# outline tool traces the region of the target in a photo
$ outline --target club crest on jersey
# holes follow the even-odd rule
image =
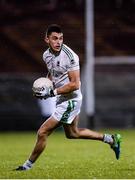
[[[71,64],[74,65],[75,63],[74,59],[71,59]]]
[[[57,65],[59,68],[60,64],[60,61],[57,61]]]

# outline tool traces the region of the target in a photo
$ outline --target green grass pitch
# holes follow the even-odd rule
[[[49,179],[105,179],[135,179],[135,143],[134,139],[135,135],[135,130],[99,130],[102,132],[109,132],[113,133],[116,132],[121,133],[122,137],[122,151],[120,160],[116,160],[113,152],[108,145],[98,141],[86,140],[71,140],[65,138],[64,132],[55,132],[50,136],[48,140],[48,144],[46,149],[37,161],[32,169],[28,171],[19,172],[17,171],[13,171],[13,169],[22,164],[28,157],[34,145],[36,136],[36,132],[6,133],[0,133],[0,179]]]

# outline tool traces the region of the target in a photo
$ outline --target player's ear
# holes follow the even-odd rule
[[[49,43],[49,38],[48,37],[44,37],[46,38],[44,39],[47,44]]]

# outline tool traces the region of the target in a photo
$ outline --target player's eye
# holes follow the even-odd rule
[[[59,39],[56,37],[51,38],[54,40],[55,40]]]
[[[59,38],[59,40],[63,40],[63,36]]]

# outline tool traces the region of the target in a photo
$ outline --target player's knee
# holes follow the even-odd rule
[[[40,138],[44,137],[44,133],[39,129],[37,133],[38,139],[42,139]]]
[[[45,137],[46,135],[47,137],[47,133],[48,134],[46,130],[44,130],[41,128],[40,128],[37,133],[39,139],[41,139]]]
[[[68,139],[75,139],[79,138],[78,133],[77,132],[73,132],[71,133],[67,133],[66,136]]]

